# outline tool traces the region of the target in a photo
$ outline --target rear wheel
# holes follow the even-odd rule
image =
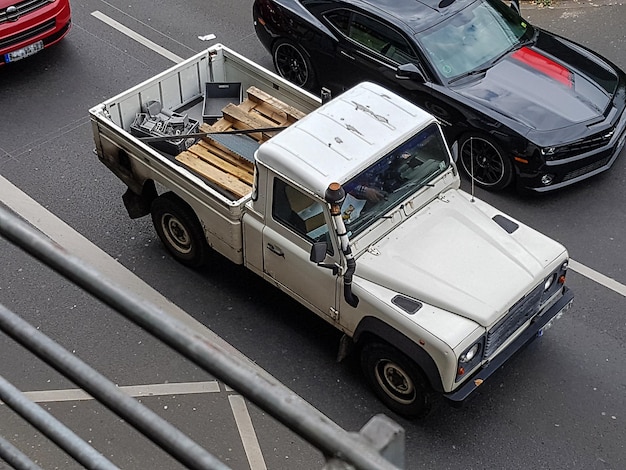
[[[411,418],[425,418],[434,408],[438,395],[432,389],[420,369],[413,361],[393,347],[383,343],[372,342],[365,345],[361,352],[361,365],[365,376],[371,387],[382,402],[393,411],[400,415]]]
[[[156,231],[162,242],[173,257],[184,265],[195,268],[202,266],[206,262],[210,249],[206,241],[203,230],[193,210],[183,201],[172,193],[166,193],[154,200],[151,207],[152,220]]]
[[[272,54],[274,66],[278,74],[282,77],[299,86],[308,90],[313,90],[316,85],[316,77],[313,67],[307,54],[302,48],[287,40],[281,39],[274,45]]]
[[[473,134],[464,136],[459,142],[459,160],[466,174],[472,178],[477,185],[487,190],[501,190],[507,187],[512,182],[514,173],[513,165],[510,159],[506,157],[499,144],[492,139],[485,136]]]

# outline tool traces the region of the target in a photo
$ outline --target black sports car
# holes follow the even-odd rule
[[[457,161],[479,186],[493,190],[502,189],[515,181],[519,187],[541,192],[572,184],[610,168],[623,148],[626,137],[626,75],[618,67],[585,47],[529,24],[511,7],[498,0],[254,0],[253,17],[257,36],[271,54],[278,74],[314,92],[325,86],[336,94],[362,81],[373,81],[395,91],[434,114],[440,120]]]

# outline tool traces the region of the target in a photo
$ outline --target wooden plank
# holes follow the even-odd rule
[[[274,108],[277,112],[284,113],[287,118],[288,122],[292,123],[304,117],[306,114],[298,109],[283,102],[256,87],[252,86],[247,89],[248,99],[260,104],[266,104]]]
[[[275,124],[270,120],[260,115],[246,111],[244,107],[228,104],[223,110],[224,117],[231,118],[231,121],[236,121],[240,122],[251,129],[260,128],[271,127]]]
[[[251,192],[252,186],[241,181],[236,177],[230,174],[224,172],[208,164],[195,156],[191,152],[185,151],[176,156],[176,160],[180,162],[187,167],[222,188],[232,193],[236,196],[240,198],[245,196]]]
[[[189,148],[187,151],[203,161],[221,170],[226,173],[228,173],[245,182],[250,185],[253,183],[253,175],[247,168],[243,168],[237,165],[235,165],[221,158],[205,148],[199,145],[196,145]]]
[[[233,105],[228,105],[223,109],[224,118],[232,122],[235,129],[242,130],[272,127],[276,125],[271,121],[257,114],[247,113],[237,106]],[[273,135],[270,133],[256,133],[252,134],[248,134],[260,142],[267,140]]]
[[[200,128],[200,132],[204,132],[208,133],[213,132],[221,132],[231,130],[233,127],[233,123],[222,117],[217,121],[213,124],[201,123],[199,127]]]
[[[213,141],[209,138],[207,138],[208,141],[200,140],[196,145],[204,147],[208,151],[218,156],[226,161],[251,173],[253,172],[253,163],[231,151],[229,149],[218,142]]]

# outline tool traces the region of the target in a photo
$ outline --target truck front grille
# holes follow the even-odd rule
[[[526,322],[536,315],[539,310],[543,291],[543,283],[542,283],[512,306],[506,316],[489,331],[487,335],[484,352],[484,358],[487,359],[514,333]]]

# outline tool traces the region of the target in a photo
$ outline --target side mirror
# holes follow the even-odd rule
[[[406,80],[410,80],[417,81],[421,83],[425,82],[424,76],[417,66],[412,63],[406,63],[408,64],[403,64],[397,67],[395,75],[397,79]]]
[[[511,0],[510,3],[510,8],[514,10],[515,12],[519,14],[521,13],[519,0]]]
[[[327,251],[327,242],[315,242],[312,246],[310,254],[310,261],[317,264],[321,263],[325,260]]]

